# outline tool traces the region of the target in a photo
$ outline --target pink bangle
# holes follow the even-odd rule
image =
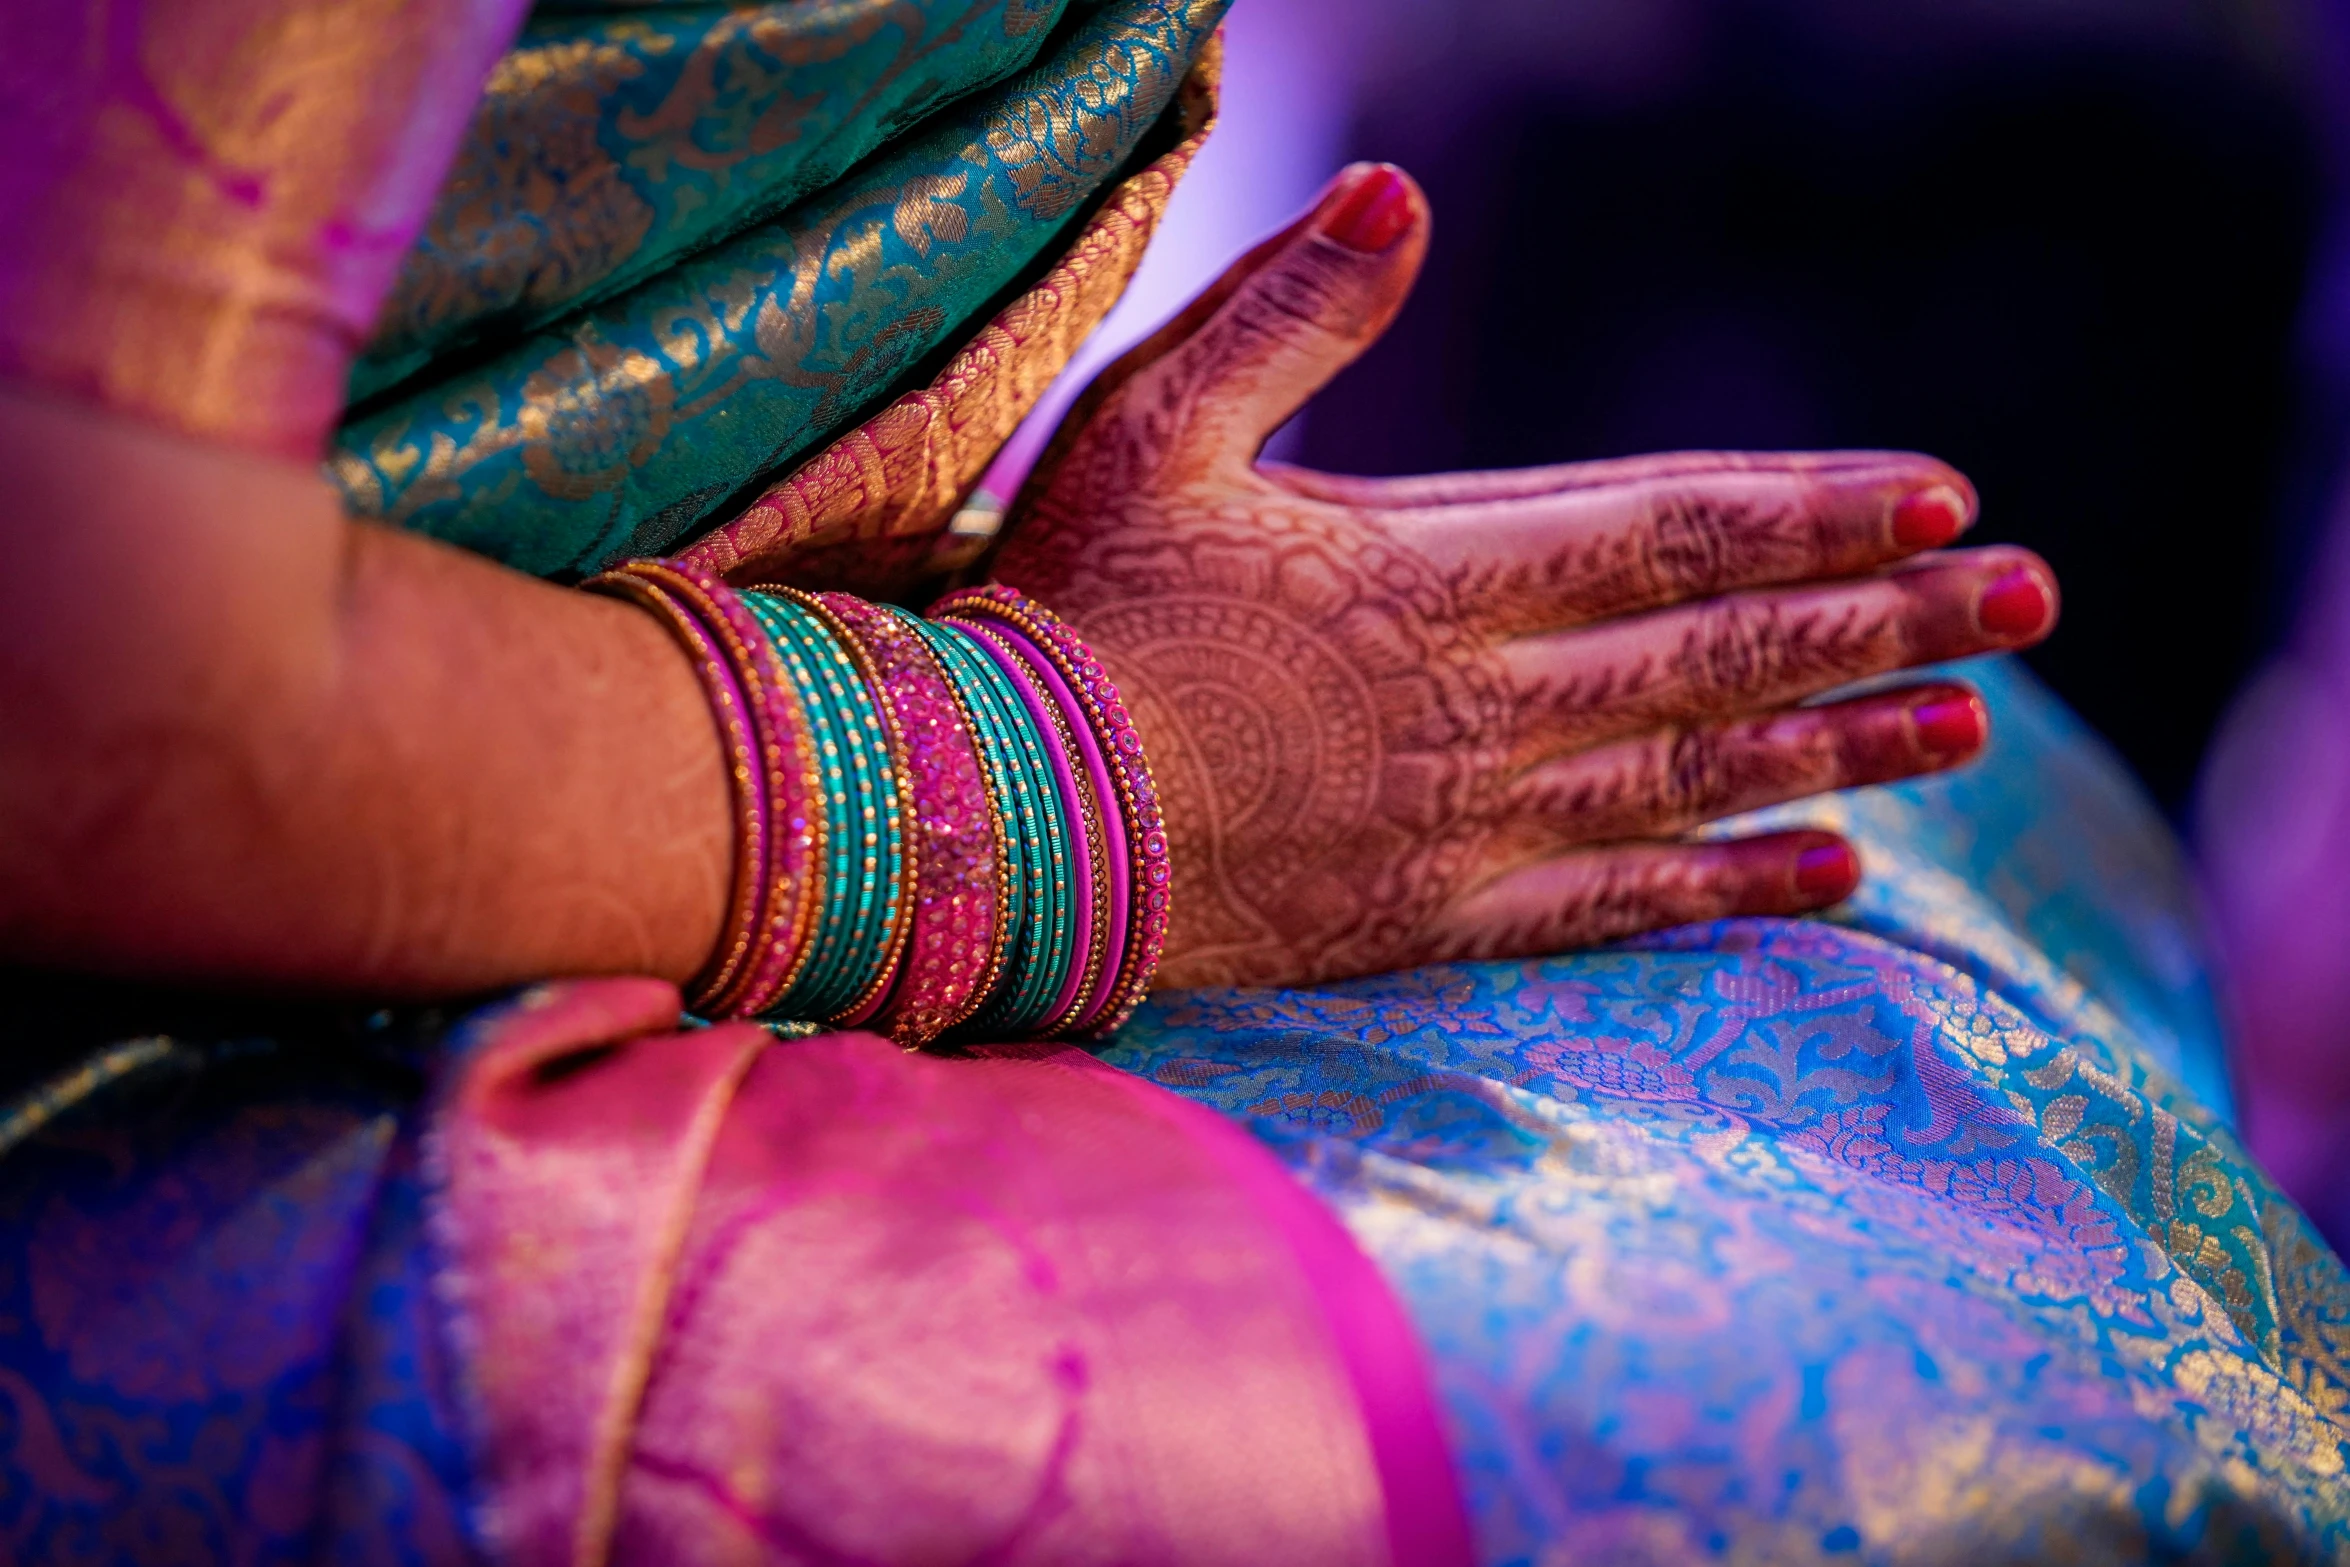
[[[906,836],[912,877],[913,929],[900,974],[871,1019],[879,1029],[909,1049],[928,1043],[976,1009],[999,942],[997,878],[1000,853],[983,767],[969,721],[952,686],[923,641],[894,611],[840,593],[817,595],[866,650],[887,689],[906,746],[910,829]]]
[[[1103,840],[1110,846],[1104,974],[1111,977],[1096,993],[1097,1005],[1069,1021],[1070,1030],[1081,1032],[1095,1026],[1108,1008],[1111,987],[1123,963],[1133,911],[1132,855],[1115,775],[1090,720],[1072,726],[1100,806]],[[1006,621],[1007,636],[1031,663],[1055,700],[1082,719],[1090,717],[1055,662],[1022,631]]]
[[[714,1015],[757,1016],[784,995],[806,961],[817,892],[813,867],[821,849],[822,815],[812,808],[821,787],[820,761],[808,740],[810,729],[797,686],[755,617],[732,588],[709,572],[673,561],[649,561],[622,567],[663,582],[721,631],[751,693],[766,765],[768,809],[768,902],[757,949],[732,991],[713,1000]]]
[[[722,646],[723,638],[671,590],[660,574],[624,568],[583,583],[587,589],[631,602],[653,614],[686,649],[709,702],[725,748],[737,826],[737,852],[727,923],[704,971],[687,988],[689,1009],[712,1017],[756,953],[769,893],[768,795],[752,702]]]

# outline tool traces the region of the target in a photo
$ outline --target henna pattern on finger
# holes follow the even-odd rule
[[[1700,728],[1904,662],[1918,591],[1712,594],[1861,570],[1886,552],[1863,523],[1874,474],[1911,463],[1883,455],[1765,458],[1697,454],[1523,475],[1362,482],[1255,469],[1256,444],[1391,315],[1420,253],[1417,237],[1380,260],[1329,241],[1303,224],[1114,366],[1081,398],[1010,512],[997,573],[1063,614],[1110,669],[1145,740],[1165,806],[1176,881],[1162,980],[1171,985],[1308,983],[1451,957],[1512,956],[1611,939],[1691,917],[1800,908],[1785,845],[1747,852],[1653,842],[1745,795],[1809,792],[1846,761],[1824,740],[1739,750]],[[1552,757],[1670,727],[1682,737],[1523,785],[1518,771]],[[1629,486],[1624,496],[1554,508],[1537,492],[1589,489],[1596,480]],[[1625,842],[1555,857],[1575,829]],[[1534,814],[1570,819],[1546,841],[1525,841]],[[1943,592],[1937,615],[1971,617],[1973,600]]]
[[[1780,706],[1904,664],[1909,653],[1897,598],[1882,596],[1795,606],[1765,596],[1725,597],[1661,615],[1652,628],[1628,622],[1604,644],[1592,641],[1590,662],[1564,672],[1521,675],[1513,687],[1513,715],[1522,764],[1670,725],[1709,720]]]
[[[1524,829],[1515,835],[1529,860],[1576,846],[1673,835],[1722,816],[1845,785],[1849,740],[1824,726],[1806,726],[1784,735],[1772,735],[1764,724],[1678,730],[1556,762],[1525,775],[1513,793],[1513,812]]]
[[[1512,792],[1513,821],[1504,836],[1519,863],[1546,858],[1571,847],[1676,835],[1713,820],[1833,790],[1887,782],[1943,767],[1972,754],[1972,744],[1934,747],[1920,734],[1915,714],[1938,704],[1964,709],[1974,700],[1965,687],[1934,683],[1739,723],[1672,730],[1556,759],[1522,776]]]
[[[1778,912],[1753,884],[1752,872],[1712,846],[1586,850],[1524,874],[1541,888],[1497,888],[1456,913],[1437,941],[1438,961],[1479,961],[1593,946],[1666,926],[1741,913]]]
[[[1493,635],[1521,635],[1563,628],[1721,593],[1732,588],[1801,580],[1840,552],[1830,523],[1791,497],[1774,503],[1675,490],[1650,497],[1640,515],[1619,527],[1587,527],[1539,560],[1497,559],[1452,572],[1451,590],[1481,628]]]

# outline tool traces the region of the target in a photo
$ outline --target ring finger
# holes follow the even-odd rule
[[[1851,893],[1861,873],[1851,846],[1828,832],[1796,831],[1715,843],[1630,843],[1575,850],[1516,869],[1487,882],[1442,912],[1429,932],[1421,961],[1465,961],[1558,953],[1673,925],[1734,916],[1795,915],[1826,907]]]
[[[1978,696],[1962,685],[1940,682],[1821,706],[1791,709],[1729,724],[1661,732],[1553,759],[1525,773],[1511,793],[1501,851],[1514,859],[1538,857],[1577,845],[1669,837],[1722,817],[1844,788],[1888,782],[1957,765],[1977,754],[1987,737],[1988,716]]]

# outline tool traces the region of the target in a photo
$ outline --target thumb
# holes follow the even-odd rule
[[[1391,165],[1361,163],[1339,173],[1302,217],[1234,262],[1218,280],[1166,325],[1106,369],[1088,389],[1062,426],[1065,440],[1082,440],[1087,426],[1104,412],[1149,419],[1166,456],[1193,466],[1248,466],[1268,437],[1297,412],[1311,396],[1378,339],[1402,307],[1426,253],[1429,214],[1426,198],[1410,177]]]

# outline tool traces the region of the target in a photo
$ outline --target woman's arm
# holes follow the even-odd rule
[[[108,971],[398,995],[448,994],[557,973],[648,972],[683,981],[711,950],[728,891],[732,830],[717,735],[690,667],[657,623],[628,605],[540,583],[432,542],[348,522],[310,467],[227,451],[20,389],[0,391],[0,532],[11,544],[0,586],[0,944],[12,957]]]
[[[1686,457],[1391,483],[1256,468],[1261,438],[1379,332],[1408,288],[1425,240],[1425,205],[1400,175],[1360,168],[1090,393],[1024,498],[1002,565],[1007,579],[1073,615],[1128,694],[1160,773],[1178,882],[1165,971],[1174,982],[1294,983],[1444,958],[1548,951],[1721,913],[1798,913],[1842,898],[1859,868],[1830,834],[1796,833],[1725,844],[1682,841],[1688,827],[1761,804],[1955,765],[1982,744],[1980,704],[1945,682],[1822,707],[1799,704],[1853,678],[2037,641],[2055,620],[2047,568],[2016,549],[1918,556],[1971,520],[1964,479],[1935,461],[1899,454]],[[719,741],[688,662],[656,622],[627,605],[549,586],[434,544],[345,522],[314,475],[21,394],[0,395],[0,468],[17,482],[1,524],[16,547],[0,603],[0,941],[13,956],[105,969],[383,994],[453,993],[550,974],[637,971],[685,980],[713,948],[729,889],[733,834]]]
[[[688,666],[645,617],[407,538],[348,524],[310,464],[337,415],[348,370],[527,0],[407,0],[358,12],[299,0],[154,0],[133,14],[80,0],[0,7],[0,38],[24,91],[0,97],[0,404],[0,769],[0,948],[9,957],[117,971],[383,993],[453,992],[553,971],[644,969],[682,978],[705,956],[726,893],[728,821],[717,747]]]

